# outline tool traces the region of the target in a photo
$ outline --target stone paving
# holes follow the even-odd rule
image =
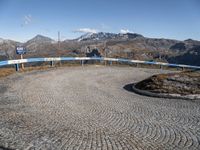
[[[124,89],[125,85],[142,80],[154,74],[163,73],[168,71],[160,70],[143,69],[128,67],[116,67],[86,66],[84,67],[69,67],[43,71],[14,74],[6,78],[0,78],[0,149],[23,149],[28,150],[39,149],[43,150],[50,149],[58,150],[62,149],[93,150],[151,150],[178,149],[182,150],[186,149],[196,150],[200,149],[200,102],[171,99],[151,98],[135,94]]]

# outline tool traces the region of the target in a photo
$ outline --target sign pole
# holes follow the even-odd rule
[[[21,66],[24,71],[24,64],[22,62]],[[23,54],[21,54],[21,59],[23,59]]]
[[[16,54],[19,55],[20,55],[22,61],[23,57],[23,54],[26,54],[26,49],[22,46],[17,46],[16,49]],[[23,70],[24,68],[24,64],[22,62],[21,66]]]

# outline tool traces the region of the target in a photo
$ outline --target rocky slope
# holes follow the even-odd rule
[[[10,59],[14,58],[15,52],[15,48],[17,44],[20,44],[20,42],[18,42],[11,40],[4,39],[0,38],[0,60],[9,59]]]

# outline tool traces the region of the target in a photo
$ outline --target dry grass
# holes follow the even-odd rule
[[[156,79],[157,78],[160,80],[166,79],[170,77],[171,76],[179,75],[182,76],[187,76],[191,78],[200,78],[200,71],[184,71],[176,73],[162,74],[156,75]]]
[[[80,66],[80,64],[76,63],[77,64],[69,63],[65,63],[59,64],[61,63],[57,63],[52,67],[49,65],[38,66],[30,67],[25,67],[23,70],[20,65],[20,71],[19,69],[18,73],[22,73],[31,71],[40,70],[45,70],[53,68],[64,67],[69,67]],[[0,68],[0,78],[8,76],[12,74],[16,73],[15,68]]]
[[[25,67],[25,68],[20,70],[19,72],[27,72],[35,70],[45,70],[51,68],[50,66],[39,66],[35,67]]]
[[[0,78],[8,76],[12,74],[16,73],[15,68],[0,68]],[[51,67],[47,66],[40,66],[38,67],[24,67],[26,68],[22,70],[21,68],[19,72],[20,73],[36,70],[45,70]]]
[[[14,73],[15,73],[15,69],[13,68],[0,68],[0,78],[3,77],[10,75]]]
[[[200,71],[182,71],[184,72],[180,72],[165,74],[153,75],[153,76],[140,82],[136,84],[136,87],[140,89],[149,91],[157,93],[163,93],[180,94],[184,95],[191,94],[200,94]]]

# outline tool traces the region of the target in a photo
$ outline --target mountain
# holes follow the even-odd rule
[[[78,42],[85,41],[98,41],[113,40],[118,40],[116,39],[120,40],[127,39],[138,38],[138,37],[142,38],[144,36],[137,34],[130,33],[124,34],[120,34],[110,33],[101,32],[97,33],[89,33],[85,34],[82,36],[76,39],[76,41],[80,41]]]
[[[4,41],[4,39],[0,38],[0,43],[3,43]]]
[[[29,40],[25,43],[23,44],[26,48],[29,54],[30,53],[36,53],[37,56],[37,53],[35,52],[40,51],[46,51],[48,53],[49,48],[55,43],[57,42],[52,39],[48,37],[41,35],[36,35],[35,37]]]
[[[176,43],[169,48],[172,50],[178,50],[182,51],[186,50],[190,50],[196,46],[196,45],[200,45],[200,41],[192,40],[193,39],[190,39]]]
[[[28,53],[24,57],[45,57],[68,56],[86,56],[88,52],[93,50],[97,48],[101,56],[112,57],[118,57],[131,59],[146,60],[163,61],[161,62],[177,63],[193,65],[200,65],[200,42],[192,39],[188,39],[184,41],[169,39],[148,38],[136,33],[131,33],[121,34],[98,32],[100,33],[88,33],[83,35],[76,39],[63,41],[59,44],[51,38],[40,35],[38,35],[24,43],[21,43],[10,40],[0,39],[0,60],[16,58],[20,58],[15,53],[15,49],[16,45],[20,44],[26,47]]]
[[[195,65],[199,66],[200,64],[200,43],[199,46],[195,46],[189,50],[185,53],[177,56],[168,58],[168,61],[172,63],[178,63],[182,64]]]
[[[10,59],[14,58],[15,50],[17,44],[20,44],[20,42],[17,42],[12,40],[4,39],[0,38],[0,60],[3,60]]]
[[[108,40],[116,37],[116,34],[112,33],[108,33],[101,32],[97,33],[89,33],[85,34],[82,36],[76,39],[76,40],[80,42],[81,41],[97,41]]]
[[[54,43],[56,42],[52,39],[48,37],[40,35],[36,35],[35,37],[29,40],[24,44],[27,46],[29,46],[33,44],[42,44],[46,43],[51,44],[49,43]]]

